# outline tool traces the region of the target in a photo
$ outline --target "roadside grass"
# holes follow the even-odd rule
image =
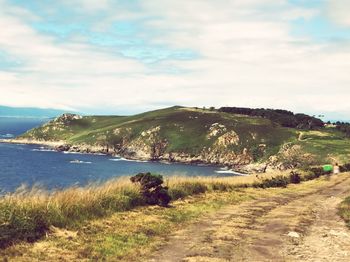
[[[117,212],[104,218],[87,221],[83,223],[77,228],[68,230],[55,228],[50,230],[48,236],[40,241],[33,244],[24,242],[19,243],[0,251],[0,256],[6,257],[10,260],[16,258],[16,261],[38,260],[45,260],[55,261],[68,259],[75,260],[82,260],[133,261],[142,260],[142,256],[152,250],[156,250],[162,243],[166,237],[174,231],[199,218],[214,211],[227,204],[233,204],[252,199],[253,195],[249,193],[249,189],[241,189],[241,190],[229,192],[215,192],[203,194],[191,197],[173,202],[171,208],[163,208],[156,206],[151,206],[139,207],[131,211]]]
[[[0,247],[5,247],[22,240],[32,242],[40,238],[48,231],[51,226],[62,228],[77,228],[84,221],[107,216],[115,212],[119,212],[126,211],[146,204],[139,192],[138,187],[131,183],[128,178],[121,178],[109,181],[101,185],[91,185],[83,188],[75,187],[60,191],[50,192],[35,187],[30,189],[24,187],[20,188],[14,193],[6,195],[0,198]],[[166,185],[170,188],[169,192],[173,200],[207,192],[216,191],[228,191],[238,187],[246,187],[250,183],[258,181],[256,177],[209,178],[188,178],[174,177],[166,180]]]
[[[25,188],[20,188],[14,193],[6,195],[0,198],[0,247],[5,247],[19,240],[23,240],[32,242],[43,236],[50,226],[63,227],[74,227],[83,221],[108,215],[113,212],[129,210],[135,206],[142,205],[142,200],[139,194],[138,189],[125,179],[119,179],[121,180],[108,182],[100,186],[93,185],[83,188],[74,187],[62,191],[50,192],[35,187],[29,190]]]
[[[347,224],[347,225],[350,229],[350,196],[349,196],[340,204],[339,209],[339,214],[344,220]]]

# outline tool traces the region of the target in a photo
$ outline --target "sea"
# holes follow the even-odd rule
[[[196,165],[146,161],[132,161],[119,157],[115,157],[99,154],[82,154],[63,152],[58,152],[49,148],[39,145],[12,144],[0,143],[0,195],[15,191],[24,187],[29,188],[36,186],[49,190],[60,189],[73,186],[83,186],[93,183],[93,184],[100,183],[113,178],[124,176],[130,176],[142,172],[150,172],[160,174],[164,176],[212,176],[216,177],[241,175],[230,170],[214,166]],[[0,139],[9,139],[21,134],[30,129],[45,123],[49,119],[19,118],[0,117]]]

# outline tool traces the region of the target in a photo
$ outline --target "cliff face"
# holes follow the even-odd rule
[[[186,152],[168,150],[169,142],[168,140],[161,137],[160,133],[161,127],[157,126],[141,132],[139,136],[131,140],[126,130],[115,130],[114,132],[118,134],[125,133],[121,140],[121,143],[113,145],[109,145],[102,141],[91,144],[86,144],[82,143],[78,144],[63,144],[56,147],[57,150],[62,151],[66,151],[90,153],[103,153],[122,156],[123,157],[134,159],[153,160],[161,160],[173,162],[198,163],[226,165],[246,165],[253,162],[253,157],[247,148],[243,148],[243,151],[234,152],[232,149],[233,146],[237,146],[239,141],[239,137],[236,132],[232,131],[219,132],[214,135],[210,132],[207,136],[211,138],[215,137],[215,141],[211,147],[207,148],[204,147],[201,152],[197,154],[193,154]]]

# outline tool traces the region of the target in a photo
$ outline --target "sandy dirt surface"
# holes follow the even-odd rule
[[[350,261],[350,231],[345,224],[337,214],[337,207],[341,200],[350,194],[350,174],[343,174],[335,177],[331,177],[329,181],[316,187],[300,190],[289,189],[281,195],[246,202],[240,205],[226,207],[218,212],[180,231],[176,232],[168,238],[167,242],[151,257],[144,261],[206,261],[210,262],[233,261],[335,261]]]

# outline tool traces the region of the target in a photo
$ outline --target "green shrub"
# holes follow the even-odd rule
[[[140,190],[142,197],[143,195],[144,200],[147,204],[154,205],[166,206],[170,203],[171,197],[168,192],[168,188],[162,186],[163,182],[163,177],[160,175],[155,175],[148,172],[149,173],[140,173],[130,178],[131,182],[140,184]]]

